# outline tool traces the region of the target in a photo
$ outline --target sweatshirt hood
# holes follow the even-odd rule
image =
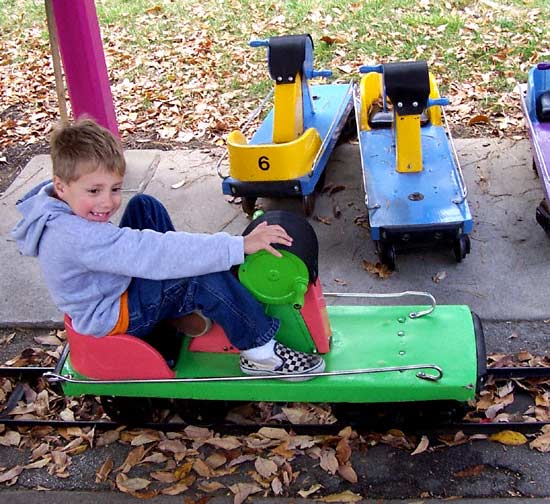
[[[46,181],[35,187],[17,202],[16,207],[23,217],[16,225],[11,232],[12,237],[16,240],[19,251],[24,255],[29,256],[37,256],[39,247],[40,240],[48,222],[63,214],[72,214],[72,211],[66,203],[54,197],[54,190],[52,181]]]

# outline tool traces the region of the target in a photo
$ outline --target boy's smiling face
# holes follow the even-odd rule
[[[76,181],[66,182],[54,176],[54,187],[58,198],[66,202],[75,214],[87,220],[97,222],[108,222],[121,205],[122,187],[123,177],[117,174],[108,172],[99,166],[95,171],[83,174]]]

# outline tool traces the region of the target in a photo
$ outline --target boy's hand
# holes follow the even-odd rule
[[[265,250],[277,257],[282,257],[282,254],[270,244],[279,244],[287,246],[292,246],[292,239],[280,225],[268,225],[266,221],[264,221],[251,231],[248,235],[244,236],[244,250],[245,254],[252,254],[260,250]]]

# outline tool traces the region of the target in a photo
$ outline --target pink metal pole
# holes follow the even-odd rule
[[[117,136],[119,136],[117,121],[110,86],[94,0],[52,0],[58,38],[72,110],[75,119],[86,113]]]

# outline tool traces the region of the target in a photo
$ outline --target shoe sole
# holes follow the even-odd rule
[[[241,372],[245,374],[250,376],[281,377],[277,379],[284,381],[297,382],[307,381],[316,378],[316,376],[309,376],[293,377],[293,375],[289,373],[280,372],[265,370],[250,370],[241,368]],[[308,371],[301,372],[302,374],[313,373],[320,373],[324,372],[325,368],[325,361],[321,360],[319,366]]]

